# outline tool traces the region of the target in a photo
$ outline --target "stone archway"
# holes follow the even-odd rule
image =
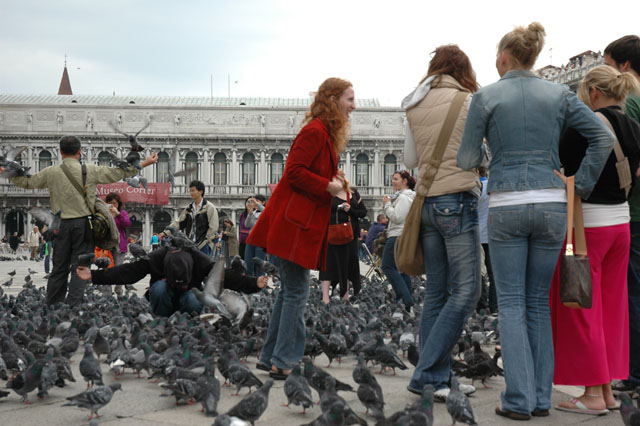
[[[25,235],[25,225],[26,217],[25,213],[19,210],[14,210],[6,214],[6,234],[9,236],[13,235],[14,232],[17,232],[17,235],[21,237]]]
[[[172,221],[172,216],[168,211],[164,210],[159,210],[154,214],[153,219],[153,233],[161,233]]]

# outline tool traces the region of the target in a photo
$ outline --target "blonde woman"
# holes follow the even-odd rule
[[[552,282],[551,301],[555,357],[554,384],[585,386],[585,393],[578,398],[560,403],[556,408],[560,410],[600,415],[617,406],[611,387],[611,380],[627,378],[629,373],[629,323],[627,297],[627,273],[630,245],[630,219],[628,195],[620,186],[616,165],[616,154],[611,152],[590,196],[583,199],[583,213],[588,254],[591,269],[593,296],[592,309],[571,309],[563,306],[560,300],[559,266]],[[629,162],[633,181],[640,162],[640,124],[624,114],[621,108],[628,94],[640,88],[637,80],[629,73],[622,73],[607,65],[601,65],[589,71],[579,86],[578,97],[590,108],[603,116],[612,125],[622,150]],[[583,160],[587,145],[586,139],[573,129],[568,129],[560,141],[560,159],[567,176],[575,174]]]
[[[472,98],[458,156],[458,165],[467,171],[481,165],[484,154],[483,141],[485,137],[492,155],[490,163],[488,233],[490,253],[497,293],[506,389],[501,396],[501,405],[495,409],[496,414],[516,420],[527,420],[534,416],[548,416],[549,412],[553,373],[553,345],[549,301],[550,285],[566,231],[566,195],[563,180],[553,172],[561,169],[558,151],[560,133],[564,128],[573,127],[586,138],[589,144],[583,161],[576,173],[576,194],[588,199],[614,143],[613,137],[596,115],[565,87],[542,80],[531,70],[544,44],[545,31],[540,23],[535,22],[525,27],[517,27],[500,39],[496,60],[496,68],[501,78],[498,82],[481,88]]]

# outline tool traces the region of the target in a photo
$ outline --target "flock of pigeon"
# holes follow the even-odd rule
[[[267,410],[273,379],[262,380],[256,369],[269,370],[265,365],[248,366],[247,359],[258,355],[263,344],[274,299],[272,287],[248,297],[248,310],[241,315],[220,312],[210,307],[212,313],[198,316],[178,312],[168,318],[155,317],[149,313],[149,303],[132,291],[114,298],[89,285],[83,306],[73,308],[63,305],[48,308],[44,303],[44,290],[35,286],[30,269],[18,293],[6,294],[0,286],[0,379],[6,381],[5,390],[0,390],[0,400],[11,397],[11,390],[27,405],[35,397],[43,398],[77,380],[86,382],[87,390],[68,398],[63,407],[75,406],[87,409],[94,425],[99,411],[127,386],[120,378],[124,374],[146,375],[149,392],[172,397],[177,405],[200,404],[205,417],[215,418],[214,425],[253,425]],[[384,393],[375,373],[395,375],[395,369],[406,370],[407,363],[416,364],[419,309],[411,315],[398,303],[388,283],[373,276],[364,286],[355,303],[334,300],[328,305],[322,304],[319,281],[313,281],[306,314],[307,340],[303,360],[285,380],[282,388],[287,403],[316,413],[307,425],[433,425],[434,391],[433,386],[425,386],[420,398],[393,414],[386,405]],[[498,342],[497,318],[480,311],[470,318],[452,355],[452,365],[456,375],[484,383],[493,376],[501,375],[498,347],[493,356],[483,351],[482,345]],[[454,423],[476,425],[471,404],[454,379],[445,405]],[[348,359],[356,362],[350,384],[330,375],[330,366]],[[640,411],[624,393],[621,412],[625,426],[639,426]],[[78,366],[81,379],[75,377],[70,363],[75,353],[83,354]],[[238,398],[229,410],[218,411],[220,398]],[[366,411],[351,406],[344,397],[354,393]],[[415,286],[415,298],[421,303],[424,296],[423,286]],[[330,365],[322,368],[315,359],[323,353]],[[265,263],[260,268],[276,275],[273,265]],[[221,392],[224,385],[234,386],[235,393]],[[20,287],[12,278],[3,287]],[[219,274],[221,269],[214,267],[211,275]]]

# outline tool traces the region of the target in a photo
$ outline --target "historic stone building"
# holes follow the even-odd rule
[[[567,85],[575,93],[579,84],[588,71],[597,66],[604,64],[604,55],[599,52],[588,50],[570,58],[567,64],[559,67],[551,65],[546,66],[538,70],[539,75],[545,79],[557,83]]]
[[[81,96],[75,95],[0,95],[0,143],[4,149],[19,146],[28,147],[19,160],[34,173],[60,161],[58,142],[62,135],[77,135],[83,142],[83,160],[108,165],[108,151],[122,158],[128,151],[128,141],[109,126],[110,121],[125,133],[135,133],[150,121],[150,126],[139,135],[138,140],[145,148],[144,155],[159,152],[158,164],[145,168],[142,174],[151,182],[165,182],[172,153],[177,150],[177,169],[196,167],[197,171],[186,177],[177,178],[167,206],[127,204],[126,208],[132,218],[131,233],[142,234],[143,241],[148,241],[152,233],[161,231],[190,202],[188,181],[198,178],[206,184],[205,197],[235,221],[243,209],[245,198],[256,193],[270,195],[269,184],[276,184],[282,175],[289,148],[299,128],[312,99],[250,98]],[[380,210],[382,195],[391,192],[390,181],[393,172],[402,166],[403,133],[405,116],[400,108],[381,107],[375,99],[360,99],[351,117],[351,134],[347,150],[341,157],[341,166],[352,183],[362,195],[369,210],[368,218],[373,220]],[[0,189],[0,236],[16,231],[24,235],[32,221],[29,208],[35,205],[49,206],[49,193],[45,190],[23,190],[3,180]]]

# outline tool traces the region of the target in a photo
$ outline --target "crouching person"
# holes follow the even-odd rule
[[[177,311],[200,314],[203,307],[191,290],[192,288],[203,289],[203,282],[210,272],[215,262],[207,255],[198,250],[186,248],[182,250],[166,246],[153,251],[144,259],[102,270],[93,270],[79,265],[76,272],[81,279],[90,279],[94,285],[133,284],[150,275],[150,287],[148,291],[148,297],[151,307],[151,311],[155,315],[168,317]],[[259,291],[267,285],[267,277],[259,278],[235,274],[225,270],[224,288],[246,293],[253,293]]]

